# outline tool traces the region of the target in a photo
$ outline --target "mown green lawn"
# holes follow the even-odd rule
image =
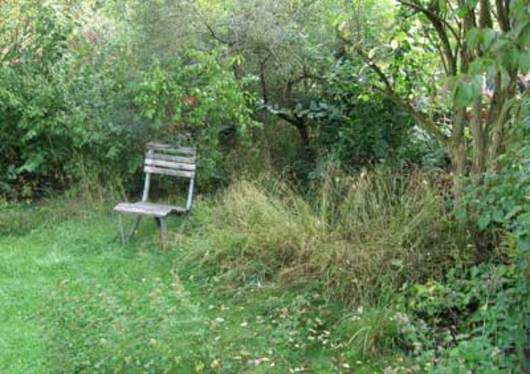
[[[0,264],[0,373],[93,372],[293,372],[309,370],[314,372],[359,371],[373,372],[373,367],[359,360],[347,361],[344,346],[335,346],[325,321],[327,311],[315,310],[308,301],[308,294],[299,295],[294,291],[284,292],[268,285],[240,292],[233,290],[223,294],[196,281],[201,275],[186,270],[185,280],[178,276],[179,258],[187,250],[176,244],[165,250],[160,248],[154,222],[144,221],[137,239],[124,247],[118,242],[115,218],[108,209],[88,211],[82,214],[70,214],[69,210],[61,211],[61,219],[55,219],[53,210],[35,212],[18,208],[13,212],[0,214]],[[174,229],[179,225],[176,218],[169,225]]]

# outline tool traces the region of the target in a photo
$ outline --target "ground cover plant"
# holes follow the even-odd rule
[[[0,2],[0,373],[87,372],[191,372],[520,373],[530,371],[530,116],[529,83],[530,9],[526,1],[456,0],[205,0],[161,1],[9,0]],[[146,220],[134,241],[121,246],[112,208],[117,202],[136,199],[142,192],[142,167],[146,142],[194,146],[198,149],[196,197],[186,229],[178,234],[179,217],[169,219],[170,239],[162,247],[154,220]],[[150,199],[181,202],[185,185],[154,176]]]

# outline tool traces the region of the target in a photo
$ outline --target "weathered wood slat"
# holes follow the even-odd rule
[[[196,157],[194,156],[186,157],[182,156],[178,156],[166,154],[157,153],[153,153],[149,154],[150,153],[146,154],[146,158],[150,158],[159,160],[163,160],[177,162],[191,164],[195,164],[196,162]]]
[[[161,174],[165,175],[183,177],[190,178],[194,178],[195,172],[191,171],[178,170],[161,168],[162,167],[147,166],[147,164],[144,168],[144,172],[146,173]]]
[[[175,170],[194,171],[195,171],[196,167],[194,164],[179,163],[170,161],[147,158],[146,157],[145,164],[147,166],[153,166],[158,167],[158,166]]]
[[[125,213],[129,213],[145,215],[159,217],[165,217],[171,212],[171,208],[169,206],[163,207],[165,206],[150,206],[145,204],[131,203],[120,203],[113,209],[116,211]]]
[[[128,213],[135,214],[144,215],[162,218],[168,216],[172,212],[177,212],[182,213],[186,212],[186,209],[181,207],[168,205],[145,202],[139,202],[135,203],[120,203],[114,207],[114,211],[124,213]]]
[[[155,143],[148,143],[147,148],[151,150],[156,150],[171,153],[178,153],[191,155],[195,155],[196,153],[196,149],[191,147],[184,147],[176,145],[165,144]]]

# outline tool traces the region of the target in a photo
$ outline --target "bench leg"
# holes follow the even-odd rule
[[[179,227],[179,233],[181,234],[183,233],[189,217],[189,212],[183,216],[181,223]]]
[[[120,212],[118,215],[118,222],[119,230],[121,238],[122,244],[126,244],[126,239],[123,226],[123,220],[122,215]]]
[[[128,240],[131,240],[133,237],[137,229],[142,218],[141,214],[140,216],[139,214],[136,218],[134,223],[129,234]]]
[[[161,238],[162,246],[165,246],[167,241],[167,223],[165,218],[160,218],[159,221],[160,222]]]

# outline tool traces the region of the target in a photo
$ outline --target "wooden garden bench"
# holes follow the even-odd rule
[[[148,143],[144,166],[145,177],[143,194],[141,201],[132,203],[126,202],[122,202],[115,206],[113,210],[118,213],[119,228],[122,242],[124,244],[133,237],[143,216],[154,217],[161,230],[161,240],[163,245],[167,242],[167,224],[166,219],[168,215],[173,213],[185,215],[181,227],[182,232],[188,215],[191,209],[196,171],[196,162],[197,156],[195,148],[166,144],[152,143]],[[184,207],[171,205],[158,204],[149,201],[149,193],[151,178],[151,174],[159,174],[168,176],[185,178],[189,180],[186,202]],[[131,214],[137,216],[133,224],[130,232],[128,236],[125,235],[123,223],[122,214]]]

